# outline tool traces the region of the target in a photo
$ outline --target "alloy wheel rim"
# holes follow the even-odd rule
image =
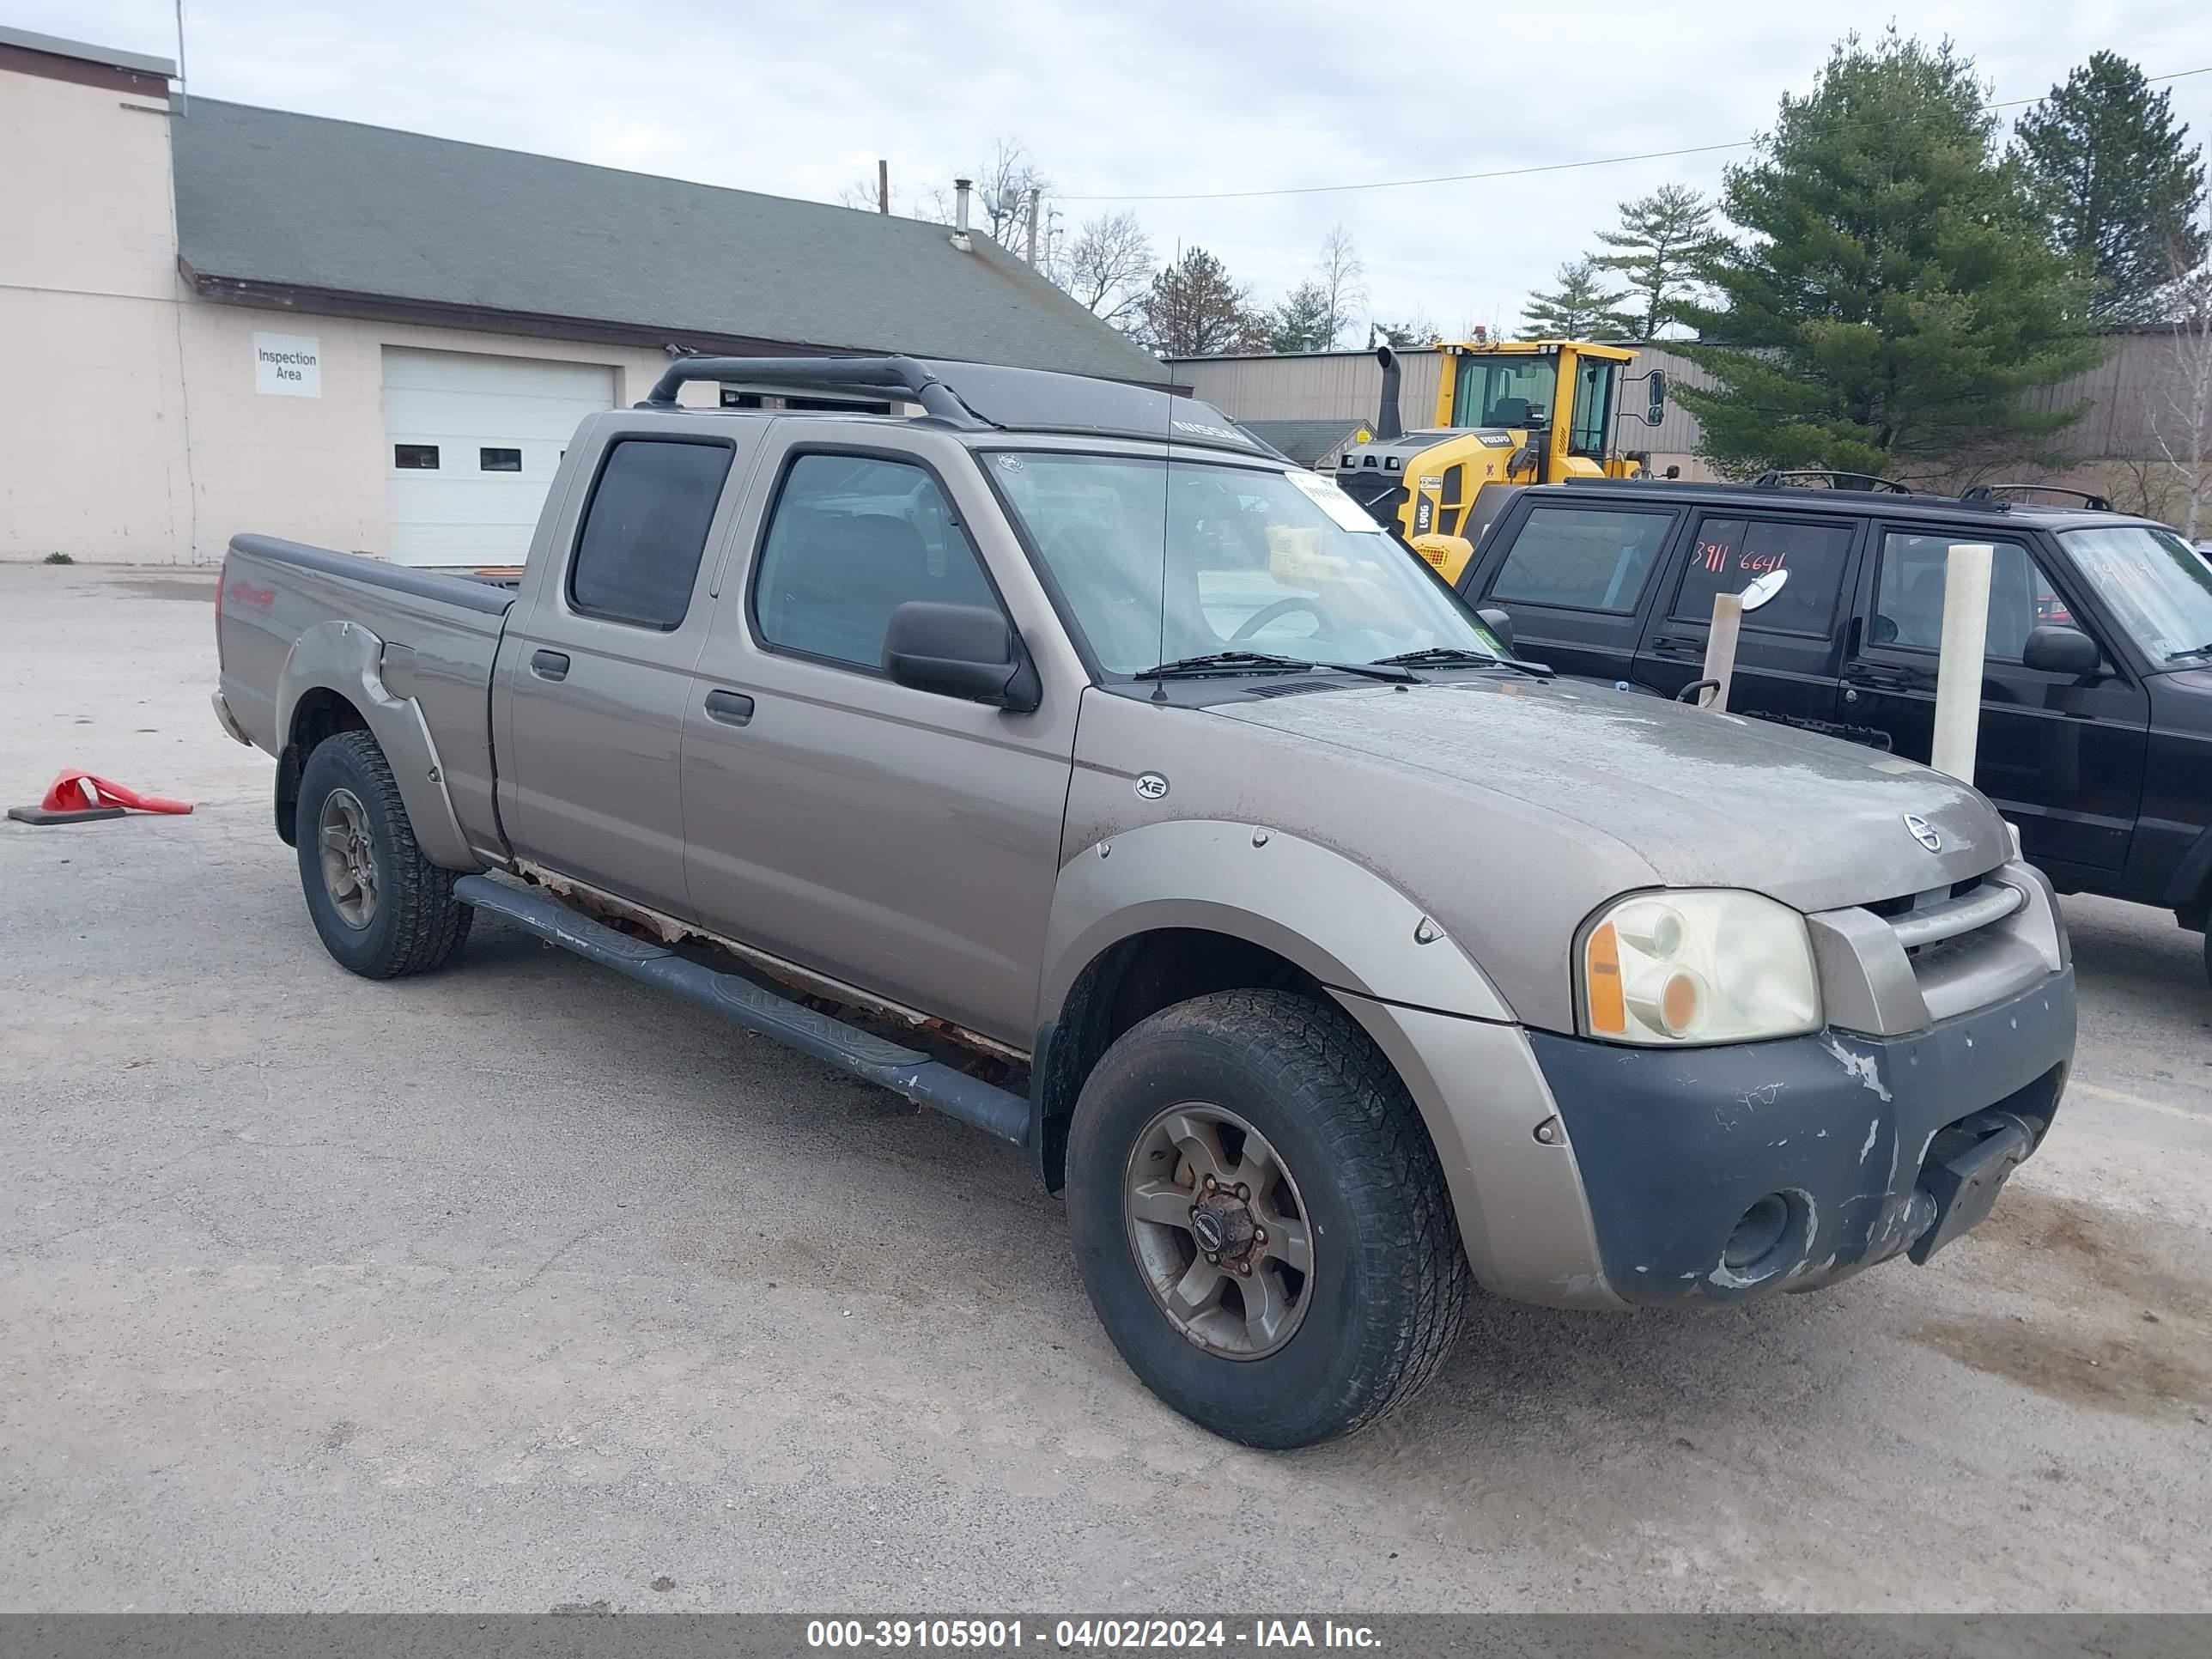
[[[362,802],[350,791],[342,787],[332,790],[325,798],[319,817],[318,843],[324,884],[333,908],[345,925],[356,929],[367,928],[374,919],[378,905],[377,873],[367,812]]]
[[[1181,1334],[1207,1352],[1238,1360],[1264,1358],[1285,1346],[1301,1326],[1311,1297],[1315,1258],[1310,1219],[1288,1165],[1263,1134],[1237,1114],[1212,1103],[1184,1102],[1159,1112],[1136,1139],[1125,1173],[1123,1209],[1132,1254],[1156,1304]]]

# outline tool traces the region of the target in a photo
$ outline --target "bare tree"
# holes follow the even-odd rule
[[[1133,214],[1124,210],[1086,221],[1072,244],[1053,262],[1052,275],[1063,289],[1102,319],[1124,327],[1134,322],[1158,264],[1147,234]]]
[[[1019,252],[1023,233],[1026,231],[1033,188],[1040,199],[1051,194],[1051,182],[1018,138],[1002,137],[995,141],[989,161],[969,174],[975,186],[975,205],[981,228],[1000,246]],[[945,223],[955,218],[954,192],[947,186],[929,191],[921,210]]]
[[[1319,323],[1324,347],[1334,346],[1340,335],[1353,324],[1353,313],[1364,307],[1369,295],[1363,282],[1364,268],[1346,227],[1340,223],[1332,228],[1322,242],[1320,272],[1316,281],[1325,304]]]
[[[2185,538],[2195,541],[2212,487],[2212,476],[2208,476],[2208,459],[2212,459],[2212,257],[2201,256],[2185,265],[2186,254],[2174,263],[2183,272],[2171,290],[2171,373],[2161,387],[2147,392],[2148,424],[2166,465],[2174,476],[2184,504],[2181,528]],[[2205,210],[2208,227],[2212,227],[2212,210]]]
[[[839,205],[872,212],[879,210],[878,180],[872,175],[840,187],[835,198]],[[899,191],[894,187],[890,193],[889,212],[896,216],[917,216],[909,213]]]

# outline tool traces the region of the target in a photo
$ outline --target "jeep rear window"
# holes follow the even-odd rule
[[[1497,600],[1627,615],[1636,611],[1666,539],[1674,515],[1666,512],[1542,507],[1531,511],[1491,590]]]

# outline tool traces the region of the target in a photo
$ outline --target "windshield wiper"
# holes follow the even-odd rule
[[[1310,661],[1271,653],[1228,650],[1175,659],[1133,674],[1135,680],[1164,679],[1220,672],[1305,672],[1316,666]]]
[[[1508,656],[1500,656],[1455,647],[1430,647],[1376,659],[1376,666],[1409,665],[1442,666],[1462,664],[1486,666],[1504,666],[1538,678],[1549,678],[1555,677],[1548,668]]]
[[[2208,644],[2170,653],[2166,654],[2165,660],[2170,662],[2185,657],[2212,654],[2212,642]]]
[[[1230,650],[1174,660],[1134,674],[1133,679],[1147,680],[1247,672],[1333,672],[1392,683],[1422,683],[1419,677],[1394,665],[1359,665],[1312,661],[1270,653]]]

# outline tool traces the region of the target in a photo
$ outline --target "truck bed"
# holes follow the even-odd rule
[[[281,758],[302,715],[328,707],[333,690],[312,685],[311,664],[343,660],[356,666],[345,692],[349,702],[413,699],[435,742],[436,763],[463,836],[472,848],[496,849],[500,844],[494,805],[488,697],[499,643],[515,591],[495,580],[418,569],[272,537],[241,533],[229,543],[217,598],[221,696],[238,725],[255,745]],[[363,663],[374,684],[356,686]],[[364,653],[360,629],[375,641]]]

